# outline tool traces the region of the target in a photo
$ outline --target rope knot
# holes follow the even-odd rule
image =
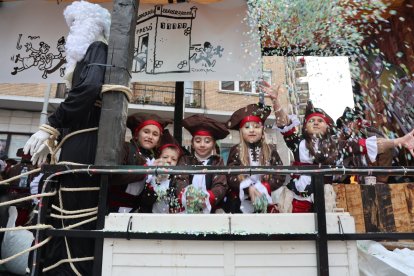
[[[101,92],[102,94],[106,92],[119,92],[124,93],[124,94],[127,98],[128,102],[131,102],[133,95],[133,94],[130,88],[126,86],[113,84],[103,84],[102,87]]]

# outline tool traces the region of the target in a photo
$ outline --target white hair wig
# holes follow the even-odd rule
[[[65,8],[64,12],[64,16],[67,24],[70,30],[65,46],[67,63],[66,68],[68,73],[72,72],[77,62],[83,59],[90,44],[91,44],[95,41],[104,41],[108,39],[110,30],[111,16],[108,10],[97,4],[90,3],[86,1],[75,1]]]

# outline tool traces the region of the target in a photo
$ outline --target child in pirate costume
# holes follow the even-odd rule
[[[66,129],[70,132],[98,127],[101,112],[100,99],[101,88],[104,82],[105,67],[107,56],[107,41],[110,29],[110,14],[107,10],[96,4],[92,4],[85,1],[75,1],[64,10],[64,16],[70,29],[66,42],[66,79],[70,88],[68,96],[48,119],[48,124],[42,125],[38,131],[30,137],[24,148],[25,155],[30,152],[33,163],[41,164],[45,161],[49,152],[44,142],[50,138],[57,138],[62,134],[57,129]],[[72,258],[94,257],[94,240],[90,239],[54,237],[43,250],[44,254],[42,267],[46,268],[62,260]],[[97,144],[97,130],[71,136],[62,146],[60,160],[84,164],[94,164]],[[53,204],[67,211],[79,210],[97,207],[98,191],[85,191],[83,192],[62,192],[62,198],[55,197],[51,200]],[[93,261],[83,261],[69,264],[64,263],[41,275],[67,275],[73,273],[85,275],[91,275]],[[99,186],[98,178],[85,174],[78,174],[74,175],[65,175],[58,178],[61,187],[74,188]],[[50,224],[57,228],[74,224],[92,217],[83,217],[79,219],[58,219],[50,218]],[[95,220],[74,228],[84,230],[95,229]]]
[[[269,115],[271,110],[269,106],[263,106],[259,104],[251,104],[234,112],[227,123],[227,128],[240,131],[240,144],[232,147],[229,154],[227,166],[231,167],[236,166],[273,166],[282,165],[282,162],[277,151],[276,145],[267,143],[264,132],[264,123]],[[227,210],[233,213],[255,213],[278,212],[272,200],[271,193],[283,185],[286,176],[278,175],[264,175],[256,174],[254,175],[229,175],[227,179],[230,189],[227,198]]]
[[[278,97],[280,87],[275,91],[264,81],[261,87],[266,94],[269,95],[273,102],[276,119],[275,128],[283,134],[286,143],[293,153],[295,158],[294,165],[336,165],[339,158],[339,152],[349,150],[356,154],[366,154],[375,160],[377,154],[397,145],[401,145],[409,149],[413,154],[414,148],[414,139],[413,135],[414,131],[403,137],[392,140],[383,139],[372,136],[365,139],[351,139],[342,141],[338,141],[335,135],[334,122],[322,109],[313,107],[312,103],[308,102],[306,109],[302,132],[302,136],[298,135],[296,128],[300,123],[296,115],[288,115],[281,106]],[[297,175],[291,180],[287,187],[294,192],[292,204],[292,212],[296,213],[311,212],[313,208],[313,184],[311,181],[311,176],[305,175]],[[332,189],[331,185],[325,185],[325,202],[326,210],[331,211],[335,204],[335,195]],[[329,176],[324,178],[324,183],[332,183],[332,177]]]
[[[378,138],[385,138],[385,135],[378,129],[371,126],[370,122],[366,121],[362,112],[358,110],[353,110],[348,107],[346,107],[341,117],[337,119],[336,123],[338,130],[338,134],[339,144],[344,143],[341,141],[346,141],[358,139],[373,139],[368,137],[376,136]],[[340,157],[339,164],[347,167],[380,166],[392,166],[395,149],[390,147],[382,153],[378,153],[375,158],[367,152],[363,152],[357,155],[358,150],[344,150],[340,151]],[[389,177],[385,175],[383,176],[377,176],[377,183],[387,183]],[[350,176],[342,176],[339,181],[341,183],[350,183]],[[358,183],[362,183],[360,180]]]
[[[161,118],[155,114],[135,113],[127,118],[127,127],[131,130],[133,137],[130,142],[125,144],[123,157],[123,165],[151,166],[155,160],[156,149],[159,145],[161,137],[165,127],[172,121],[170,120]],[[123,174],[113,177],[112,180],[115,185],[111,185],[109,201],[111,211],[115,212],[128,213],[136,210],[139,212],[148,213],[152,213],[152,206],[156,199],[154,192],[146,183],[146,175]]]
[[[296,126],[299,125],[299,120],[292,116],[291,119],[291,124],[284,126],[277,125],[277,129],[281,132],[287,145],[293,153],[294,159],[293,165],[299,166],[314,165],[335,165],[338,155],[336,139],[334,141],[334,123],[331,117],[327,114],[322,109],[313,107],[312,103],[309,100],[305,113],[305,117],[302,130],[302,137],[296,133]],[[313,208],[313,184],[309,175],[294,175],[287,187],[294,192],[294,197],[292,203],[292,213],[312,212]],[[325,177],[324,183],[332,183],[332,177]],[[280,111],[276,113],[276,117],[282,116]]]
[[[146,180],[151,189],[154,191],[157,197],[156,201],[152,207],[152,213],[176,213],[178,205],[175,194],[175,189],[172,184],[174,183],[175,175],[170,175],[162,174],[157,176],[153,175],[149,175]],[[157,150],[157,158],[152,165],[156,166],[176,166],[182,154],[181,146],[178,143],[171,135],[168,130],[165,130],[161,137],[160,147]]]
[[[187,213],[213,213],[220,208],[223,200],[228,188],[225,175],[196,174],[194,175],[177,175],[175,184],[177,191],[178,201]],[[179,161],[178,166],[184,166],[200,165],[209,166],[224,166],[223,160],[216,152],[216,141],[225,138],[229,133],[224,124],[203,115],[193,115],[183,120],[183,127],[187,129],[192,135],[191,145],[192,149],[192,154],[182,156]]]

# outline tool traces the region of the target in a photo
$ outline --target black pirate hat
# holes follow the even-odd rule
[[[172,122],[170,119],[165,119],[158,116],[159,115],[144,113],[137,113],[130,115],[127,119],[127,126],[131,131],[134,136],[136,135],[141,128],[147,125],[153,125],[157,126],[160,130],[160,133],[162,133],[167,125]]]
[[[246,122],[253,121],[260,122],[264,123],[270,114],[271,110],[270,106],[267,106],[259,104],[250,104],[245,107],[239,109],[234,112],[231,116],[226,125],[228,129],[239,130]]]
[[[203,115],[196,114],[189,117],[183,120],[183,127],[187,129],[193,136],[197,135],[210,136],[217,140],[224,139],[229,133],[224,123],[219,122],[211,118],[207,117]]]
[[[176,140],[170,133],[168,129],[165,129],[160,139],[160,145],[158,149],[158,151],[159,155],[160,155],[163,149],[171,147],[177,149],[179,153],[180,157],[181,156],[183,152],[181,147],[179,143]]]
[[[307,103],[305,114],[304,125],[305,127],[306,124],[312,117],[317,116],[323,118],[326,123],[332,127],[334,126],[334,122],[333,120],[323,109],[314,107],[312,101],[309,100]]]
[[[363,112],[358,109],[351,109],[350,107],[346,107],[344,111],[342,116],[337,119],[336,124],[338,128],[342,128],[344,125],[348,123],[359,119],[362,120],[364,119],[364,115]]]

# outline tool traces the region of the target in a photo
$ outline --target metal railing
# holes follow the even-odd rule
[[[175,167],[157,167],[151,166],[147,167],[133,166],[88,166],[50,165],[43,168],[47,176],[45,183],[50,183],[54,177],[77,173],[93,175],[101,175],[101,182],[99,196],[97,224],[97,230],[67,230],[55,229],[37,230],[37,243],[43,240],[46,236],[63,237],[94,238],[96,242],[95,250],[94,269],[93,275],[100,275],[102,264],[102,246],[104,238],[152,239],[179,240],[247,240],[251,241],[276,240],[314,240],[316,245],[317,267],[318,275],[329,275],[328,240],[358,240],[409,239],[414,240],[414,233],[355,233],[327,234],[324,194],[324,176],[329,175],[414,175],[414,167],[387,167],[353,168],[322,166],[308,166],[304,167],[286,166],[234,167],[236,168],[207,166]],[[278,174],[282,175],[299,174],[311,175],[314,183],[314,211],[316,219],[316,226],[315,233],[307,234],[245,234],[241,236],[234,234],[208,234],[202,235],[187,233],[152,233],[108,231],[103,231],[106,212],[109,181],[108,175],[121,174],[170,174],[174,175],[181,174],[223,174],[228,175],[249,174]],[[40,209],[38,223],[42,224],[46,222],[47,211]],[[38,249],[35,271],[34,275],[39,275],[41,267],[37,261],[40,261],[40,249]],[[42,204],[43,208],[48,206],[48,197]],[[47,192],[51,189],[46,185],[43,192]]]
[[[133,83],[132,86],[133,94],[133,98],[132,102],[136,104],[145,104],[167,106],[175,106],[175,87],[173,86],[154,85],[137,83]],[[191,108],[201,108],[202,100],[202,93],[201,89],[185,88],[184,95],[185,102],[185,106]]]

